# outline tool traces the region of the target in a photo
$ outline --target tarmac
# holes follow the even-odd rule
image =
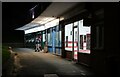
[[[92,77],[94,75],[90,69],[90,68],[84,66],[79,64],[77,64],[73,61],[68,61],[67,59],[63,58],[62,58],[59,56],[54,55],[50,53],[43,53],[43,51],[39,52],[35,52],[35,50],[34,49],[24,48],[16,48],[12,50],[16,53],[17,53],[17,56],[15,58],[15,63],[14,63],[16,68],[15,69],[15,76],[18,77]]]

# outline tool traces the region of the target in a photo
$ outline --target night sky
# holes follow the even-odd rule
[[[18,3],[14,2],[3,2],[2,5],[2,39],[3,43],[7,43],[18,42],[23,42],[24,36],[24,31],[17,31],[13,29],[15,29],[23,26],[29,23],[33,20],[32,17],[30,10],[32,8],[36,5],[37,5],[39,6],[35,8],[35,18],[39,16],[47,7],[47,5],[48,7],[50,3],[46,2],[42,3],[44,2],[38,2],[40,3],[34,2],[16,2]]]

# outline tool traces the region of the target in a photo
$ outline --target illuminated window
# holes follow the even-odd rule
[[[87,49],[90,50],[90,34],[87,34]]]

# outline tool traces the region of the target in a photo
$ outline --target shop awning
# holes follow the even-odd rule
[[[16,30],[27,30],[33,28],[42,26],[47,23],[55,20],[57,18],[53,17],[47,17],[43,16],[39,16],[31,22],[27,24],[22,27],[15,29]]]
[[[33,23],[29,23],[27,24],[22,27],[15,29],[16,30],[26,30],[32,28],[37,27],[41,24]]]
[[[28,24],[22,27],[15,29],[16,30],[24,30],[25,31],[26,30],[40,26],[42,26],[48,23],[49,22],[53,21],[57,19],[62,20],[65,18],[63,17],[62,16],[62,15],[72,8],[78,4],[77,2],[72,3],[70,2],[54,2],[50,5],[49,6],[39,17],[38,15],[38,17]],[[48,28],[50,27],[45,27],[45,29]]]

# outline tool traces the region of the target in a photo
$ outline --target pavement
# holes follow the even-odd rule
[[[65,60],[67,59],[62,58],[59,56],[54,55],[50,53],[43,53],[42,51],[40,52],[35,52],[35,50],[34,49],[24,48],[16,48],[12,50],[17,53],[17,57],[14,58],[16,59],[14,65],[15,63],[16,69],[15,68],[16,72],[16,77],[91,77],[93,74],[90,69],[81,65],[74,63],[76,62]]]

